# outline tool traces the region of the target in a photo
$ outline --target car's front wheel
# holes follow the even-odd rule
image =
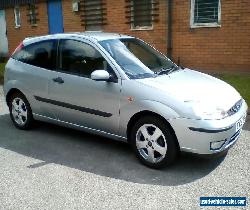
[[[169,127],[165,121],[153,116],[149,116],[141,118],[137,121],[132,129],[130,139],[134,150],[137,156],[143,164],[153,168],[159,168],[164,167],[170,164],[174,161],[176,157],[178,152],[178,148],[176,140],[172,132]]]
[[[33,119],[32,113],[29,102],[27,100],[24,95],[18,92],[17,92],[13,94],[12,94],[8,103],[10,114],[11,119],[16,127],[23,130],[28,129],[31,127]]]

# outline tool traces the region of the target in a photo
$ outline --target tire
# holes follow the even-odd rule
[[[12,94],[8,102],[8,105],[10,113],[10,117],[12,121],[16,128],[23,130],[27,130],[31,128],[32,127],[33,119],[32,111],[29,103],[26,98],[22,93],[18,92]]]
[[[172,131],[169,126],[165,121],[153,116],[147,116],[138,120],[133,127],[131,131],[130,138],[130,142],[136,155],[143,164],[149,167],[157,169],[162,168],[168,166],[173,163],[177,156],[179,149],[176,139]]]

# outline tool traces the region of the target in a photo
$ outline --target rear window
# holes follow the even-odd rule
[[[48,69],[53,70],[56,68],[56,40],[47,40],[49,41],[44,41],[37,43],[31,44],[27,46],[25,46],[20,50],[15,53],[12,57],[13,58],[24,63],[25,63],[39,67]]]

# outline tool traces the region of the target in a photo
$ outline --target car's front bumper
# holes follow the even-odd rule
[[[236,124],[241,118],[246,118],[247,106],[244,100],[241,108],[238,112],[231,116],[224,119],[218,120],[199,120],[189,119],[183,118],[173,119],[169,121],[174,130],[180,146],[181,151],[190,152],[198,154],[215,154],[224,151],[228,150],[231,146],[235,144],[239,137],[242,129],[236,130]]]

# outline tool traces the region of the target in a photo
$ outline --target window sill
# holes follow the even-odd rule
[[[31,24],[32,29],[34,26],[34,28],[38,26],[37,24]]]
[[[17,25],[16,24],[15,29],[17,29],[21,28],[21,25]]]
[[[131,29],[129,30],[134,31],[149,31],[153,30],[153,26],[149,27],[145,27],[147,26],[143,27],[131,27]]]
[[[190,28],[220,28],[221,26],[221,24],[217,23],[202,23],[200,24],[191,24]]]

